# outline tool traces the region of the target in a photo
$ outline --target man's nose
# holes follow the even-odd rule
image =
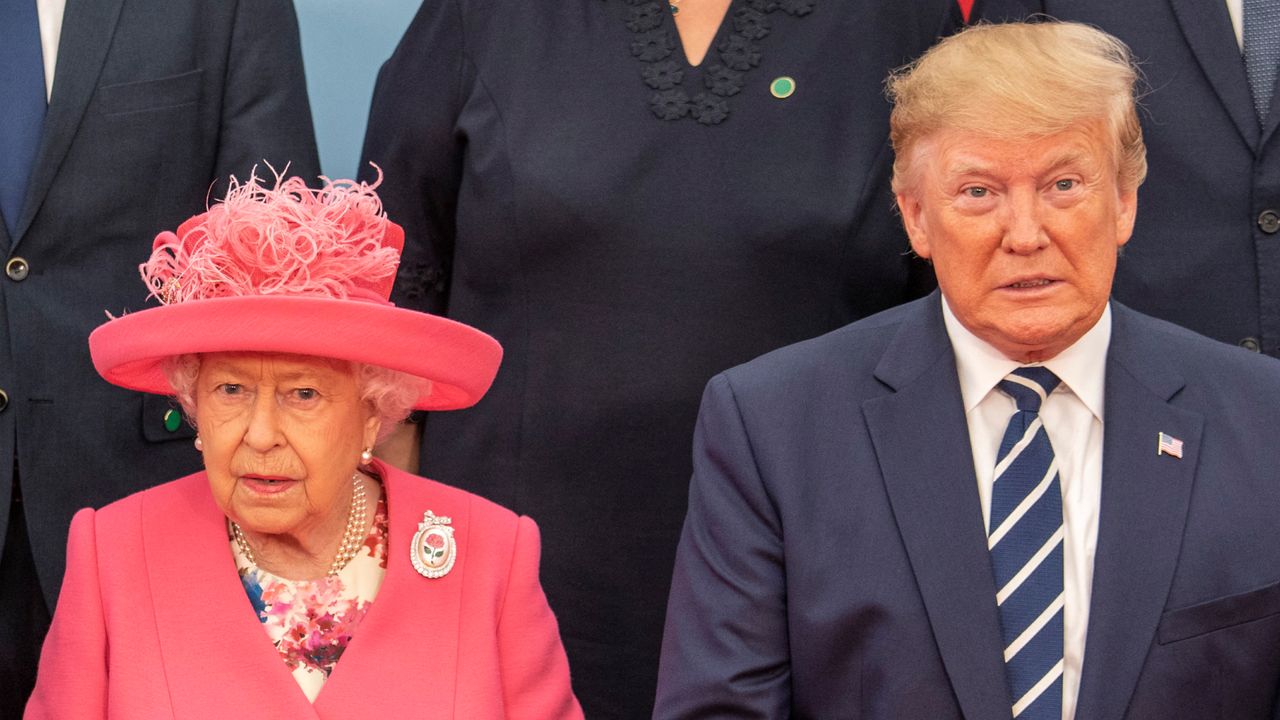
[[[1006,208],[1005,231],[1002,241],[1003,248],[1011,253],[1023,254],[1032,253],[1049,245],[1049,237],[1043,222],[1043,211],[1038,194],[1033,189],[1020,189],[1010,193]]]

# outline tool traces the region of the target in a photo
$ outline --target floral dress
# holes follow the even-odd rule
[[[384,498],[378,498],[373,526],[358,554],[335,576],[311,580],[295,581],[276,576],[249,562],[233,539],[229,539],[241,582],[265,631],[308,699],[314,701],[371,605],[384,577],[387,565],[387,512]]]

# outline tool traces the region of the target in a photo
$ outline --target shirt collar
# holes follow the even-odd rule
[[[1111,334],[1111,309],[1108,303],[1099,319],[1092,328],[1074,343],[1056,356],[1040,364],[1052,371],[1070,391],[1075,394],[1098,420],[1102,421],[1106,360]],[[943,295],[942,304],[945,326],[954,351],[965,413],[972,411],[1002,379],[1021,364],[1006,357],[998,350],[972,333],[959,322]]]

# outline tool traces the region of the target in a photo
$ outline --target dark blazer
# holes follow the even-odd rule
[[[1261,123],[1256,115],[1240,49],[1223,0],[1021,0],[978,0],[974,15],[997,21],[1039,11],[1060,19],[1090,23],[1126,42],[1140,61],[1147,91],[1139,102],[1151,173],[1139,192],[1139,213],[1134,233],[1118,264],[1114,297],[1138,310],[1169,320],[1214,338],[1280,357],[1280,141],[1275,134],[1280,121],[1280,102],[1273,102],[1269,116]]]
[[[469,412],[431,414],[424,423],[423,474],[441,477],[538,520],[544,539],[543,583],[560,622],[577,693],[592,720],[650,716],[668,582],[688,492],[691,440],[701,390],[715,373],[781,346],[818,335],[928,292],[934,285],[930,268],[911,257],[889,186],[888,105],[882,92],[886,73],[921,53],[954,26],[954,0],[903,2],[876,0],[735,0],[706,59],[697,68],[687,65],[665,3],[647,0],[426,0],[393,56],[381,69],[363,155],[386,171],[382,195],[389,214],[406,228],[406,245],[394,299],[398,305],[440,313],[490,332],[505,348],[502,370],[487,396]],[[773,96],[772,81],[791,76],[796,92],[785,100]]]
[[[695,473],[669,604],[655,718],[1008,718],[1011,702],[1005,680],[995,593],[954,358],[936,295],[773,353],[717,376],[707,388],[695,440]],[[1195,718],[1272,718],[1280,681],[1280,446],[1273,439],[1280,417],[1280,362],[1211,341],[1113,302],[1113,328],[1106,373],[1102,496],[1090,615],[1077,718],[1092,720]],[[1185,442],[1182,459],[1156,453],[1159,431]]]
[[[243,179],[264,157],[282,169],[314,178],[318,165],[292,4],[285,0],[67,0],[52,94],[16,237],[9,237],[0,222],[0,248],[7,249],[9,266],[20,256],[29,268],[25,276],[11,271],[0,278],[0,383],[9,401],[0,414],[0,538],[8,522],[14,467],[19,469],[29,535],[42,587],[51,608],[62,577],[68,526],[76,509],[105,503],[200,467],[187,429],[169,433],[163,422],[168,401],[115,388],[98,378],[90,363],[86,337],[108,311],[116,314],[141,308],[147,295],[136,268],[149,254],[153,237],[201,210],[232,172]]]

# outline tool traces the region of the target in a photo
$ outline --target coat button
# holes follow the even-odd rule
[[[1243,348],[1252,352],[1261,352],[1261,347],[1259,342],[1256,338],[1250,337],[1246,337],[1238,342],[1238,345]]]
[[[0,389],[0,412],[3,412],[7,407],[9,403],[9,397],[4,390]]]
[[[1268,209],[1263,211],[1259,216],[1257,222],[1258,226],[1264,233],[1273,234],[1280,230],[1280,214],[1273,210]]]
[[[6,275],[12,280],[19,282],[24,280],[28,277],[30,269],[28,263],[24,258],[15,256],[9,259],[6,264],[5,269]]]

